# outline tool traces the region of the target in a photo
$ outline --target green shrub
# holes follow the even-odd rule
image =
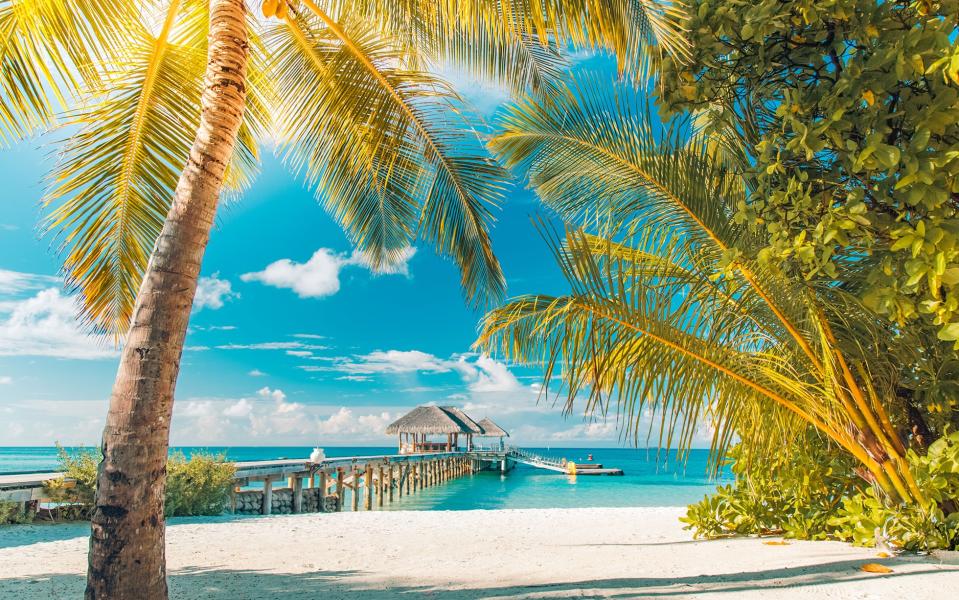
[[[168,460],[165,516],[176,516],[218,515],[223,512],[230,498],[235,470],[232,464],[225,462],[225,455],[214,456],[203,454],[195,454],[187,461],[182,453],[174,453]]]
[[[908,550],[959,549],[959,513],[955,504],[959,498],[959,431],[941,438],[931,445],[923,457],[911,450],[906,456],[919,486],[928,499],[920,505],[888,506],[880,500],[871,488],[846,500],[830,522],[838,537],[858,545],[872,546],[877,534]]]
[[[0,524],[23,524],[32,522],[35,516],[32,510],[27,506],[21,503],[0,500]]]
[[[890,506],[856,476],[850,462],[841,454],[807,438],[802,438],[784,452],[781,460],[775,465],[750,463],[743,447],[737,446],[730,451],[731,468],[737,479],[735,484],[717,487],[716,493],[689,507],[683,522],[699,537],[780,533],[787,537],[801,539],[838,539],[864,546],[872,546],[881,538],[909,551],[959,548],[959,513],[955,504],[959,498],[959,431],[940,438],[929,447],[924,456],[910,450],[907,456],[916,481],[928,499],[924,504]]]
[[[235,469],[232,464],[224,462],[225,456],[195,454],[188,461],[182,453],[173,453],[167,462],[167,482],[165,500],[165,516],[189,516],[221,514],[229,501]],[[59,514],[67,519],[88,519],[95,505],[95,496],[97,468],[102,456],[99,450],[83,450],[70,454],[58,445],[59,469],[64,472],[64,479],[49,480],[44,486],[46,496],[53,502],[60,504]]]
[[[57,444],[59,468],[64,474],[63,479],[52,479],[44,483],[44,494],[52,502],[57,503],[59,516],[68,520],[79,520],[89,518],[95,504],[94,500],[98,465],[102,456],[99,449],[83,449],[69,454],[60,444]]]

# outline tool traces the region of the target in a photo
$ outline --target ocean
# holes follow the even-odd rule
[[[715,489],[716,485],[728,482],[732,478],[725,472],[717,478],[709,478],[707,469],[708,451],[692,449],[685,464],[678,461],[675,452],[661,452],[658,461],[656,450],[613,448],[582,449],[556,448],[529,448],[535,453],[584,463],[591,453],[595,462],[625,471],[623,476],[570,476],[519,465],[508,473],[482,472],[426,489],[394,501],[386,510],[457,510],[480,509],[663,506],[684,506],[700,500]],[[53,471],[57,469],[57,450],[51,447],[0,447],[0,473]],[[182,447],[172,449],[188,456],[198,452],[225,454],[229,460],[242,461],[308,457],[313,448],[305,447]],[[376,455],[395,453],[395,447],[324,447],[327,457]],[[343,502],[347,510],[350,502]]]

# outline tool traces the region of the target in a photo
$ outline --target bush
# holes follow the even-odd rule
[[[842,507],[830,521],[837,537],[858,545],[874,545],[877,534],[908,550],[959,549],[959,513],[955,504],[959,498],[959,432],[955,432],[938,440],[929,447],[925,455],[921,456],[912,451],[906,455],[919,486],[926,496],[926,502],[920,505],[888,506],[879,499],[871,489],[844,500]]]
[[[719,487],[715,494],[689,507],[686,517],[682,519],[697,537],[780,533],[787,537],[801,539],[837,539],[864,546],[873,546],[880,538],[909,551],[959,548],[959,513],[955,504],[959,498],[959,431],[935,441],[923,456],[909,450],[907,458],[918,485],[926,496],[924,504],[890,506],[878,497],[874,489],[865,487],[853,472],[851,464],[838,453],[807,439],[791,446],[777,465],[760,465],[743,462],[744,449],[738,445],[730,452],[737,483]]]
[[[235,470],[233,465],[225,462],[225,455],[214,456],[205,454],[195,454],[187,461],[182,453],[174,453],[168,460],[165,516],[176,516],[218,515],[223,512],[230,498]]]
[[[58,444],[58,458],[60,469],[64,474],[63,479],[52,479],[44,483],[44,494],[50,501],[58,504],[57,514],[68,520],[79,520],[89,518],[93,509],[98,465],[102,456],[99,449],[82,449],[71,454]]]
[[[715,494],[688,508],[687,516],[682,519],[697,537],[715,537],[734,534],[743,535],[782,534],[787,537],[806,539],[822,539],[828,536],[828,520],[845,495],[857,491],[852,463],[846,454],[828,445],[813,433],[799,438],[772,464],[761,462],[750,455],[747,448],[740,444],[730,450],[727,460],[736,479],[735,484],[718,487]]]
[[[27,506],[21,503],[0,500],[0,524],[22,524],[32,522],[35,516],[32,510]]]
[[[189,516],[221,514],[229,501],[235,469],[232,464],[224,462],[225,456],[195,454],[188,461],[182,453],[174,453],[169,459],[167,465],[167,483],[165,499],[165,516]],[[99,450],[84,450],[71,454],[58,445],[60,468],[64,473],[64,479],[51,480],[45,483],[45,493],[50,500],[60,504],[59,514],[68,519],[89,519],[95,505],[95,496],[97,468],[102,456]]]

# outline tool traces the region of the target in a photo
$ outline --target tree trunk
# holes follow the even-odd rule
[[[208,60],[201,103],[201,121],[190,155],[175,191],[173,203],[144,275],[111,397],[102,444],[103,459],[98,469],[96,503],[92,517],[86,599],[117,599],[157,600],[166,598],[164,498],[169,434],[175,385],[202,259],[211,229],[227,163],[231,157],[245,105],[245,78],[247,58],[247,35],[243,0],[211,0]]]

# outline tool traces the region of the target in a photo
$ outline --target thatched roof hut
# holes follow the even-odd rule
[[[388,426],[385,432],[390,435],[398,435],[400,453],[449,451],[458,448],[459,435],[466,435],[467,449],[472,449],[472,435],[482,435],[483,428],[458,407],[419,406]],[[427,441],[427,436],[443,435],[447,438],[441,443]]]
[[[461,433],[471,433],[464,424],[457,418],[444,409],[437,406],[419,406],[388,426],[386,430],[387,435],[391,435],[407,433],[429,435]]]
[[[481,437],[509,437],[509,433],[488,418],[485,418],[477,423],[482,430]]]

